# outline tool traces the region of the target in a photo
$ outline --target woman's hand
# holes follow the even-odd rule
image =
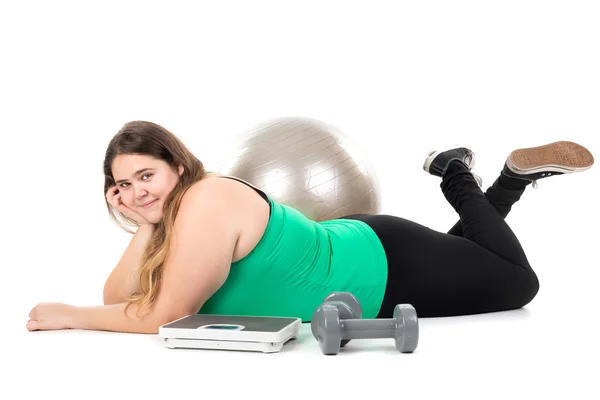
[[[25,327],[30,331],[39,330],[56,330],[69,329],[73,327],[73,322],[75,317],[76,307],[71,305],[60,303],[40,303],[33,308],[29,314],[29,320]]]
[[[123,204],[121,200],[121,195],[117,186],[113,186],[107,191],[106,196],[107,201],[114,207],[123,215],[135,221],[139,226],[146,225],[151,225],[151,223],[146,219],[138,213],[134,211],[130,208]]]

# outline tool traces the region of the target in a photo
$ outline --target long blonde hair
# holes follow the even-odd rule
[[[139,270],[140,274],[140,291],[130,295],[126,309],[133,304],[138,305],[137,316],[145,306],[152,305],[156,299],[160,288],[163,269],[163,265],[167,257],[171,241],[174,222],[182,199],[187,190],[196,182],[202,179],[206,173],[203,165],[173,133],[155,123],[144,121],[133,121],[125,124],[112,138],[107,148],[103,166],[105,178],[104,195],[110,187],[116,185],[112,172],[112,163],[117,155],[126,154],[136,154],[150,156],[164,161],[174,168],[182,166],[184,170],[178,182],[165,201],[163,219],[158,223],[154,225],[154,231],[144,252]],[[122,228],[129,233],[135,233],[130,228],[137,225],[134,221],[121,214],[106,201],[107,206],[110,217]]]

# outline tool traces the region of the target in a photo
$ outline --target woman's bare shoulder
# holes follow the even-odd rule
[[[176,229],[182,231],[197,232],[199,228],[211,227],[211,232],[221,232],[220,237],[230,237],[235,242],[239,236],[239,220],[245,212],[239,200],[239,189],[233,186],[225,179],[208,179],[194,183],[183,196],[177,212],[176,223]]]
[[[206,174],[203,179],[204,180],[212,178],[216,178],[225,177],[229,175],[226,175],[214,172],[211,172]]]
[[[179,209],[183,211],[180,219],[186,221],[181,223],[193,230],[194,228],[210,226],[212,231],[221,231],[219,237],[228,237],[235,241],[235,247],[233,251],[234,260],[240,259],[250,252],[262,236],[269,220],[270,210],[269,204],[252,188],[245,184],[232,179],[205,179],[194,184],[189,190],[188,197]]]
[[[240,187],[240,183],[232,179],[215,179],[218,178],[223,178],[227,177],[226,175],[216,174],[211,174],[206,176],[202,179],[192,184],[188,192],[191,196],[206,195],[211,194],[209,195],[219,196],[231,194],[228,192],[234,191]]]
[[[217,177],[205,178],[193,184],[188,190],[182,199],[182,207],[184,203],[189,204],[194,207],[206,207],[208,202],[211,204],[210,208],[216,211],[222,209],[228,212],[233,212],[238,208],[240,212],[244,212],[244,205],[247,205],[247,198],[253,194],[252,189],[241,183],[232,179],[213,179]]]

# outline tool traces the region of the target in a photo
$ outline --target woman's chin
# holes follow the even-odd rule
[[[152,223],[152,224],[156,224],[162,221],[162,215],[157,215],[159,216],[154,215],[150,215],[146,217],[148,221]]]

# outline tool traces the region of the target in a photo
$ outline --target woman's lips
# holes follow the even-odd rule
[[[154,205],[158,199],[156,199],[150,202],[151,203],[146,203],[146,205],[142,205],[141,207],[144,208],[148,208]]]

